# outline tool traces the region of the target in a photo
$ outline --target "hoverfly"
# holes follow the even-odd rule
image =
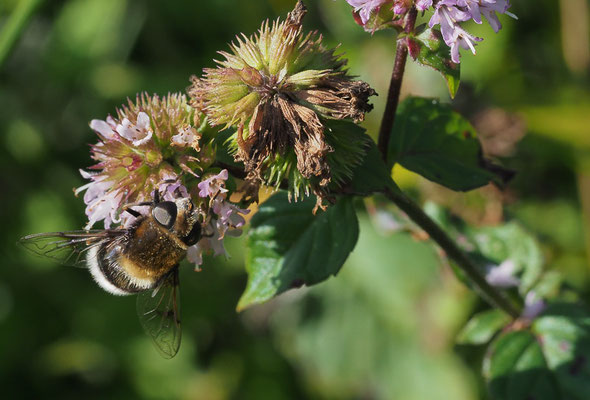
[[[98,285],[109,293],[117,295],[137,294],[137,310],[140,322],[146,332],[151,338],[164,358],[173,358],[178,351],[181,339],[181,328],[179,300],[179,280],[178,269],[179,263],[186,255],[187,249],[202,238],[201,225],[198,220],[199,212],[194,206],[190,198],[180,198],[173,201],[160,201],[157,189],[152,202],[139,203],[126,206],[124,210],[137,218],[128,228],[42,233],[25,236],[18,241],[26,248],[36,254],[52,258],[63,264],[87,268]],[[149,211],[145,216],[129,207],[150,206]]]

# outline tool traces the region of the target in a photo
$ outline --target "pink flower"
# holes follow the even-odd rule
[[[459,24],[472,19],[478,24],[482,24],[482,15],[486,18],[496,33],[501,29],[501,25],[499,21],[496,13],[506,14],[516,19],[516,16],[506,10],[511,6],[508,0],[440,0],[434,3],[435,11],[429,22],[430,27],[440,24],[441,33],[445,42],[451,49],[451,58],[453,62],[460,63],[459,48],[469,49],[474,54],[476,53],[475,48],[475,43],[483,40],[468,33]],[[419,10],[425,10],[433,2],[428,0],[419,0],[416,6]]]
[[[224,169],[220,172],[202,181],[198,185],[200,198],[209,198],[209,214],[208,221],[203,230],[203,238],[195,245],[190,248],[187,257],[190,261],[198,266],[202,264],[202,253],[211,250],[214,255],[227,255],[223,242],[226,235],[237,235],[241,234],[240,228],[245,224],[245,220],[243,216],[250,212],[246,209],[241,209],[227,199],[227,194],[228,190],[225,187],[225,182],[229,177],[228,171]]]
[[[460,27],[458,27],[454,30],[451,41],[451,60],[456,63],[460,63],[459,47],[466,49],[471,49],[472,54],[476,54],[475,46],[475,42],[479,42],[484,39],[477,37],[470,34]]]
[[[150,117],[144,112],[139,112],[137,116],[137,122],[134,124],[125,117],[120,124],[116,126],[116,131],[122,137],[133,142],[133,146],[140,146],[148,142],[151,138],[153,133],[150,126]]]
[[[514,261],[510,259],[507,259],[500,264],[496,265],[491,264],[486,267],[486,279],[489,284],[493,286],[503,288],[507,288],[517,286],[520,284],[520,280],[513,275],[516,273],[516,265]]]
[[[198,184],[199,192],[199,196],[204,198],[207,197],[211,197],[219,192],[224,193],[228,191],[224,186],[225,180],[229,179],[228,178],[228,171],[225,169],[218,174],[210,177],[203,181]]]
[[[545,310],[547,305],[545,301],[541,298],[533,291],[529,291],[525,297],[525,304],[524,309],[522,313],[522,317],[531,320],[535,318]]]
[[[432,6],[433,0],[416,0],[415,5],[416,9],[420,11],[424,11]]]
[[[373,13],[379,10],[380,6],[389,0],[346,0],[353,8],[354,6],[354,11],[358,13],[361,19],[362,25],[366,24]]]

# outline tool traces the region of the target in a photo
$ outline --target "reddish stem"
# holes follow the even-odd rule
[[[381,124],[378,141],[378,148],[384,160],[386,160],[388,151],[389,140],[394,123],[396,111],[398,106],[402,83],[408,52],[407,42],[404,39],[396,40],[396,52],[393,70],[390,83],[386,105]],[[413,6],[406,16],[404,31],[408,33],[413,31],[417,15],[417,11]]]

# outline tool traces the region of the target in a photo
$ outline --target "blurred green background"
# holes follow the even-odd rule
[[[114,297],[100,290],[84,270],[62,267],[24,253],[14,244],[20,236],[36,232],[77,229],[85,224],[83,201],[73,196],[72,189],[84,183],[77,170],[91,165],[88,144],[96,140],[87,123],[94,118],[103,119],[135,92],[165,93],[185,90],[189,76],[214,65],[212,60],[239,31],[251,35],[265,18],[284,17],[295,1],[181,0],[1,0],[0,7],[0,185],[1,189],[0,340],[0,380],[5,398],[288,399],[477,399],[486,397],[478,371],[483,349],[453,346],[454,337],[472,312],[486,306],[457,282],[448,268],[439,262],[434,248],[411,233],[397,229],[391,215],[375,212],[373,203],[359,204],[361,228],[360,242],[338,277],[316,287],[290,292],[271,302],[237,314],[234,308],[246,282],[242,239],[228,243],[231,259],[207,259],[202,272],[193,272],[187,264],[182,270],[183,345],[176,359],[162,360],[140,328],[135,312],[135,299]],[[468,30],[484,38],[475,57],[465,53],[462,60],[462,83],[453,105],[479,127],[487,155],[501,158],[520,173],[505,190],[488,187],[469,194],[454,194],[396,167],[394,177],[417,198],[443,204],[473,224],[489,226],[516,217],[540,240],[547,268],[563,273],[566,288],[574,288],[588,297],[588,249],[590,226],[590,64],[589,3],[585,0],[525,0],[512,3],[518,21],[502,16],[503,29],[497,36],[488,25],[469,25]],[[322,31],[330,45],[340,44],[352,71],[376,88],[375,109],[364,124],[372,136],[377,131],[393,61],[391,32],[365,33],[354,23],[345,0],[309,0],[306,27]],[[444,82],[436,72],[409,64],[403,93],[448,98]]]

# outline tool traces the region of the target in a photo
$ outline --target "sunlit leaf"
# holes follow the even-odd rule
[[[440,31],[436,29],[425,28],[423,27],[418,35],[411,35],[407,37],[409,53],[414,60],[420,64],[430,67],[441,73],[446,82],[451,98],[455,98],[460,82],[460,64],[452,62],[450,55],[450,48],[444,43]]]
[[[449,105],[443,104],[434,99],[410,97],[400,104],[388,150],[388,162],[391,167],[397,162],[404,167],[421,175],[430,180],[457,191],[468,191],[485,185],[491,182],[502,183],[511,178],[512,172],[493,165],[483,158],[481,146],[475,130],[469,122],[459,114],[453,111]]]
[[[542,272],[544,262],[541,250],[535,238],[516,221],[512,221],[501,225],[489,227],[469,228],[465,232],[476,248],[475,251],[481,255],[488,263],[499,265],[505,262],[513,263],[513,276],[519,276],[520,281],[519,288],[522,295],[526,294],[538,280]]]
[[[511,319],[507,314],[500,310],[496,309],[485,311],[475,315],[471,318],[457,337],[457,343],[462,344],[475,344],[475,345],[487,343],[494,335],[497,332],[509,323]]]

